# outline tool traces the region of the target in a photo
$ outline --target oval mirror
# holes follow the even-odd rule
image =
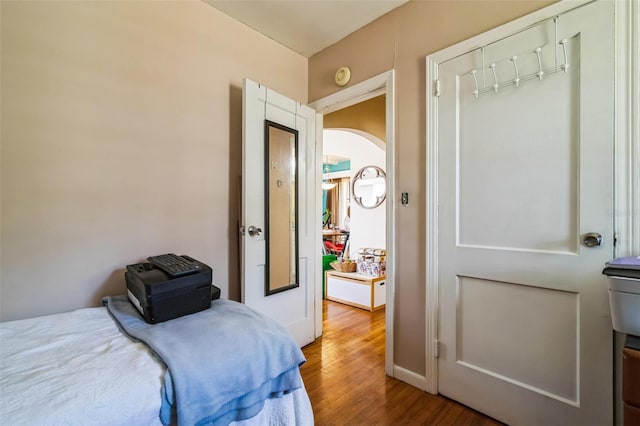
[[[377,207],[383,203],[386,197],[386,174],[379,166],[369,165],[360,169],[354,177],[352,184],[352,192],[353,198],[358,205],[367,209],[372,209]]]

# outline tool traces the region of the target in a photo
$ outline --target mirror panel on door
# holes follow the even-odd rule
[[[265,215],[267,227],[265,232],[266,248],[265,287],[265,296],[291,289],[299,286],[298,265],[298,180],[297,171],[298,131],[265,119],[265,190],[266,198]]]

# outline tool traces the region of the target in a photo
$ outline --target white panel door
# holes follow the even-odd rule
[[[614,19],[613,2],[602,1],[583,6],[527,30],[441,64],[437,72],[442,92],[438,101],[440,312],[438,379],[439,392],[509,424],[612,425],[612,338],[606,282],[600,271],[613,254],[613,169]],[[582,241],[589,232],[602,235],[602,243],[590,248]]]
[[[314,341],[314,278],[316,264],[313,260],[313,244],[315,232],[315,216],[308,213],[315,211],[315,126],[316,114],[312,109],[245,78],[243,89],[243,156],[241,261],[242,265],[242,302],[283,324],[292,334],[301,347]],[[265,171],[265,119],[298,131],[297,170],[298,263],[298,273],[299,287],[276,293],[267,296],[265,286],[266,256],[266,243],[265,236],[268,232],[266,220]],[[262,231],[253,235],[248,232],[250,225]]]

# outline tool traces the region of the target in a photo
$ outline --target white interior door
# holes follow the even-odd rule
[[[441,93],[438,101],[439,285],[440,297],[438,381],[439,392],[509,424],[612,424],[612,338],[606,282],[600,271],[613,254],[613,186],[614,24],[613,2],[602,1],[583,6],[517,34],[440,64],[438,71]],[[589,232],[602,235],[602,244],[590,248],[582,242]]]
[[[242,302],[278,321],[288,328],[301,347],[314,340],[314,280],[316,264],[314,257],[315,215],[309,213],[315,212],[315,112],[310,108],[245,78],[243,90],[243,153],[241,257],[242,267]],[[269,173],[289,166],[298,173],[295,178],[296,185],[292,185],[290,190],[296,193],[297,226],[298,246],[296,282],[299,286],[267,295],[265,278],[269,268],[289,257],[293,251],[285,243],[280,249],[272,244],[277,234],[287,230],[270,229],[267,209],[271,208],[269,215],[273,217],[289,215],[289,209],[277,210],[267,202],[267,193],[275,194],[288,186],[287,181],[274,179],[267,181],[265,171],[267,149],[265,143],[265,123],[267,121],[297,131],[297,152],[291,165],[271,159],[269,163]],[[266,242],[271,232],[271,246]]]

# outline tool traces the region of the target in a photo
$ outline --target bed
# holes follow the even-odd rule
[[[273,355],[261,353],[251,337],[247,341],[251,349],[238,350],[241,339],[228,337],[252,333],[245,317],[250,317],[274,329],[269,321],[242,304],[222,299],[214,301],[208,310],[176,319],[162,324],[174,323],[184,327],[190,319],[214,321],[215,327],[211,327],[215,342],[208,346],[209,353],[194,355],[200,383],[186,386],[187,392],[196,392],[201,385],[213,389],[224,388],[226,371],[241,383],[231,392],[227,389],[221,397],[225,410],[225,416],[188,418],[183,415],[193,411],[177,402],[169,422],[165,411],[166,393],[175,391],[184,402],[189,398],[178,393],[178,374],[171,374],[172,361],[158,359],[166,355],[160,346],[153,349],[132,336],[122,323],[128,321],[113,315],[112,306],[119,302],[125,311],[132,305],[124,298],[111,298],[104,307],[92,308],[28,319],[0,323],[0,420],[2,424],[21,425],[146,425],[177,424],[313,425],[313,412],[297,366],[288,373],[292,380],[299,380],[299,387],[292,385],[277,392],[263,392],[260,401],[249,401],[242,407],[243,400],[237,397],[252,391],[241,386],[255,387],[255,383],[273,379],[255,376],[261,374],[260,361],[282,356],[285,344],[277,346]],[[262,338],[269,345],[275,345],[272,335]],[[207,365],[216,367],[213,372],[205,372]],[[215,334],[217,330],[233,330],[229,333]],[[131,306],[132,311],[121,315],[138,315]],[[145,330],[144,322],[133,326]],[[198,331],[195,336],[209,336]],[[202,323],[194,325],[199,331]],[[171,354],[176,346],[173,340]],[[247,367],[237,368],[245,362]],[[207,319],[209,314],[218,316]],[[172,378],[174,384],[166,384]]]

